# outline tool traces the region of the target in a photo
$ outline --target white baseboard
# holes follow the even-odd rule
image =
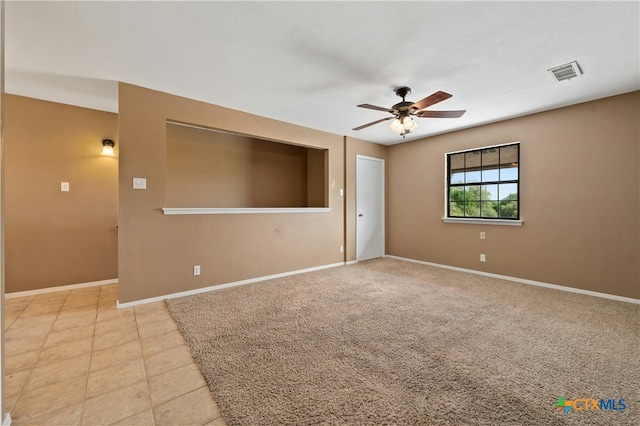
[[[345,265],[352,265],[358,263],[358,261],[356,260],[353,260],[345,262]]]
[[[10,414],[11,413],[7,413],[2,422],[2,426],[10,426],[12,422],[12,420]]]
[[[116,284],[120,281],[116,278],[117,279],[112,279],[83,283],[68,285],[39,289],[9,293],[5,293],[5,299],[16,298],[21,297],[38,295],[56,292],[99,286],[111,284]]]
[[[490,277],[524,284],[538,286],[563,291],[581,294],[619,301],[635,304],[640,304],[640,299],[631,298],[581,289],[531,280],[479,271],[440,264],[401,257],[390,255],[385,255],[385,257],[436,267]]]
[[[121,303],[118,300],[116,304],[117,308],[126,308],[138,305],[162,301],[168,299],[178,298],[227,288],[239,286],[272,279],[280,278],[293,275],[341,266],[344,266],[344,262],[325,265],[293,271],[266,276],[217,285],[216,285],[175,293],[129,302]]]

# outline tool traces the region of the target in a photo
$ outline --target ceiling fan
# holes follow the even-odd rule
[[[381,122],[389,120],[393,120],[390,125],[391,129],[403,137],[417,127],[417,123],[413,120],[412,116],[423,118],[460,118],[467,110],[443,111],[426,111],[423,109],[452,97],[449,93],[439,91],[417,102],[406,101],[405,97],[411,93],[411,88],[404,86],[395,89],[396,95],[402,98],[402,102],[397,103],[390,108],[379,107],[371,104],[361,104],[356,106],[358,107],[388,112],[392,114],[392,116],[381,119],[357,127],[352,130],[357,131]]]

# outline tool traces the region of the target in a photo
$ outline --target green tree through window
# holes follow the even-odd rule
[[[519,143],[490,147],[481,149],[447,154],[448,182],[447,201],[448,217],[458,217],[496,219],[519,219]]]

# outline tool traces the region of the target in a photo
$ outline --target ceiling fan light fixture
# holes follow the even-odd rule
[[[402,120],[402,126],[406,133],[408,133],[416,128],[417,128],[417,124],[415,120],[411,119],[413,118],[407,115]]]
[[[404,130],[403,124],[399,118],[395,118],[390,124],[389,127],[396,133],[401,134],[405,131]]]
[[[417,124],[415,120],[409,115],[401,115],[392,120],[390,124],[390,128],[396,133],[403,137],[410,132],[416,128],[417,128]]]

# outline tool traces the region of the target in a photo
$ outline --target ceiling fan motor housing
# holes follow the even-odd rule
[[[391,109],[395,115],[405,112],[410,113],[411,113],[418,110],[414,108],[410,108],[413,104],[413,102],[407,101],[403,101],[392,106]]]
[[[395,90],[396,95],[402,98],[402,102],[400,102],[392,106],[391,109],[396,116],[404,112],[412,114],[419,110],[414,105],[413,109],[414,102],[404,100],[411,92],[411,88],[404,86],[401,87],[397,87]]]

